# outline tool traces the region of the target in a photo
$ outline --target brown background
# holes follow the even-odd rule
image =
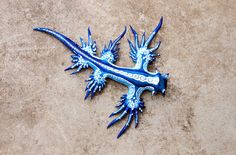
[[[236,154],[236,20],[236,4],[234,0],[191,1],[159,0],[131,1],[119,0],[115,1],[101,0],[97,1],[77,0],[70,1],[52,0],[43,2],[38,0],[0,0],[0,7],[0,103],[0,154],[86,154],[174,154],[203,154],[231,155]],[[45,34],[32,31],[32,27],[49,27],[65,34],[77,43],[80,36],[87,38],[87,27],[90,26],[94,38],[98,44],[100,52],[105,43],[119,35],[127,25],[131,24],[140,33],[145,31],[149,34],[159,21],[161,15],[164,15],[164,24],[158,36],[163,41],[159,51],[161,58],[151,66],[151,71],[157,67],[163,72],[169,72],[171,76],[166,97],[159,95],[151,97],[150,93],[146,93],[142,96],[146,104],[146,108],[140,119],[140,126],[136,129],[132,126],[118,141],[116,137],[125,120],[108,130],[106,128],[107,124],[112,120],[107,117],[115,109],[114,105],[127,90],[124,86],[109,80],[101,95],[95,96],[93,100],[83,100],[85,94],[84,90],[85,86],[84,80],[88,77],[91,70],[87,70],[76,76],[70,76],[68,72],[63,71],[70,64],[70,52],[57,40]],[[132,38],[130,31],[121,42],[120,60],[117,64],[123,66],[134,66],[128,55],[129,50],[126,38]]]

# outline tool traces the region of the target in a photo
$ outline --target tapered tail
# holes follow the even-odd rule
[[[82,52],[84,51],[74,42],[73,41],[62,34],[60,33],[47,28],[42,28],[38,27],[40,28],[35,28],[32,30],[43,32],[49,34],[54,37],[58,39],[60,41],[73,52],[73,53],[78,55],[78,53],[79,55],[78,50]]]

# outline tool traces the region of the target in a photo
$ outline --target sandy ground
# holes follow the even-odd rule
[[[124,154],[199,155],[231,155],[236,154],[236,30],[236,2],[232,0],[220,1],[221,0],[203,1],[148,0],[142,1],[129,0],[111,1],[106,0],[92,1],[83,0],[71,1],[53,0],[42,2],[38,0],[0,0],[0,116],[0,154],[47,154],[51,155],[82,154]],[[68,72],[64,72],[65,68],[70,65],[70,52],[57,40],[42,33],[32,31],[32,27],[49,27],[65,34],[78,43],[80,36],[87,37],[87,27],[90,26],[93,36],[98,44],[98,52],[102,49],[103,45],[118,35],[124,30],[124,26],[132,25],[141,34],[144,30],[149,34],[159,21],[160,16],[164,16],[164,25],[157,37],[163,41],[159,51],[161,58],[151,66],[151,70],[158,67],[161,72],[169,72],[171,76],[166,97],[159,95],[151,97],[150,93],[146,93],[142,96],[146,104],[146,108],[140,119],[140,126],[135,129],[133,124],[125,134],[118,141],[116,137],[126,120],[107,130],[106,126],[112,120],[107,117],[114,109],[114,105],[127,90],[124,86],[109,80],[101,95],[95,96],[93,100],[83,100],[85,93],[85,81],[92,70],[87,70],[78,75],[70,76]],[[129,50],[126,38],[133,38],[130,31],[121,42],[120,58],[117,64],[123,66],[134,66],[128,55]]]

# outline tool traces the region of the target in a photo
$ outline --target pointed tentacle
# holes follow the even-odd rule
[[[134,36],[135,46],[138,50],[139,47],[139,44],[138,35],[136,31],[134,30],[132,26],[130,26],[132,32]]]
[[[126,108],[120,116],[116,118],[111,122],[108,124],[107,128],[111,127],[113,125],[124,117],[127,113],[129,109],[127,106]]]
[[[116,38],[112,44],[111,48],[109,49],[113,49],[117,44],[122,37],[123,39],[124,34],[125,36],[126,30],[126,26],[125,29],[122,34],[118,37],[117,36],[117,40]]]
[[[82,47],[83,48],[86,46],[84,41],[81,37],[80,40]]]
[[[158,42],[154,47],[150,49],[150,52],[154,52],[155,51],[160,47],[161,41],[158,41]]]
[[[89,89],[86,93],[86,95],[85,95],[84,99],[85,101],[88,97],[91,91]]]
[[[124,133],[130,124],[133,116],[133,111],[130,111],[130,113],[128,119],[126,123],[119,133],[117,137],[118,138]]]
[[[83,68],[81,64],[77,69],[77,70],[71,73],[71,75],[79,73],[82,69]]]
[[[128,42],[132,52],[134,52],[136,55],[136,50],[131,41],[128,39]]]
[[[66,71],[72,69],[73,69],[78,66],[79,66],[79,63],[76,63],[70,66],[63,71]]]
[[[143,47],[145,43],[145,31],[142,36],[141,43],[141,45],[139,46]]]
[[[92,44],[92,40],[90,28],[88,26],[88,45],[91,46]]]
[[[161,17],[159,24],[157,26],[153,31],[147,40],[145,44],[146,48],[149,44],[153,39],[158,32],[162,26],[163,21],[163,17]]]
[[[112,113],[109,117],[111,117],[121,112],[125,107],[124,103],[119,109]]]
[[[86,89],[86,92],[95,81],[93,80],[91,81],[87,84],[85,91]]]
[[[138,114],[138,110],[135,110],[135,116],[134,114],[135,120],[135,129],[138,125],[139,121]]]

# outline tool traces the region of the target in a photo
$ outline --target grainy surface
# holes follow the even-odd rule
[[[193,1],[159,0],[131,1],[121,0],[117,1],[99,0],[88,1],[84,0],[72,1],[52,0],[48,1],[28,0],[0,0],[0,127],[0,154],[55,154],[59,155],[72,154],[138,154],[203,155],[207,154],[226,155],[236,154],[236,41],[236,2],[232,0]],[[169,72],[171,76],[166,97],[159,96],[151,97],[150,93],[145,93],[143,97],[146,104],[146,108],[141,118],[139,127],[135,130],[133,126],[117,141],[116,136],[125,120],[108,130],[106,128],[107,124],[112,120],[107,117],[114,109],[114,103],[128,90],[119,84],[109,80],[101,95],[97,95],[93,100],[83,100],[85,94],[84,90],[85,86],[84,80],[88,77],[91,70],[84,71],[79,76],[70,76],[68,72],[63,71],[70,63],[70,52],[57,40],[45,34],[31,31],[33,27],[49,27],[65,34],[72,39],[78,42],[79,36],[86,37],[87,33],[86,29],[89,25],[99,46],[99,51],[108,40],[114,38],[123,31],[125,25],[133,25],[139,33],[144,31],[151,32],[158,22],[162,14],[164,18],[164,25],[158,36],[163,42],[159,50],[161,57],[158,62],[151,66],[151,70],[157,67],[163,72]],[[119,66],[133,66],[128,54],[129,50],[126,38],[132,37],[130,31],[122,41],[120,55]]]

